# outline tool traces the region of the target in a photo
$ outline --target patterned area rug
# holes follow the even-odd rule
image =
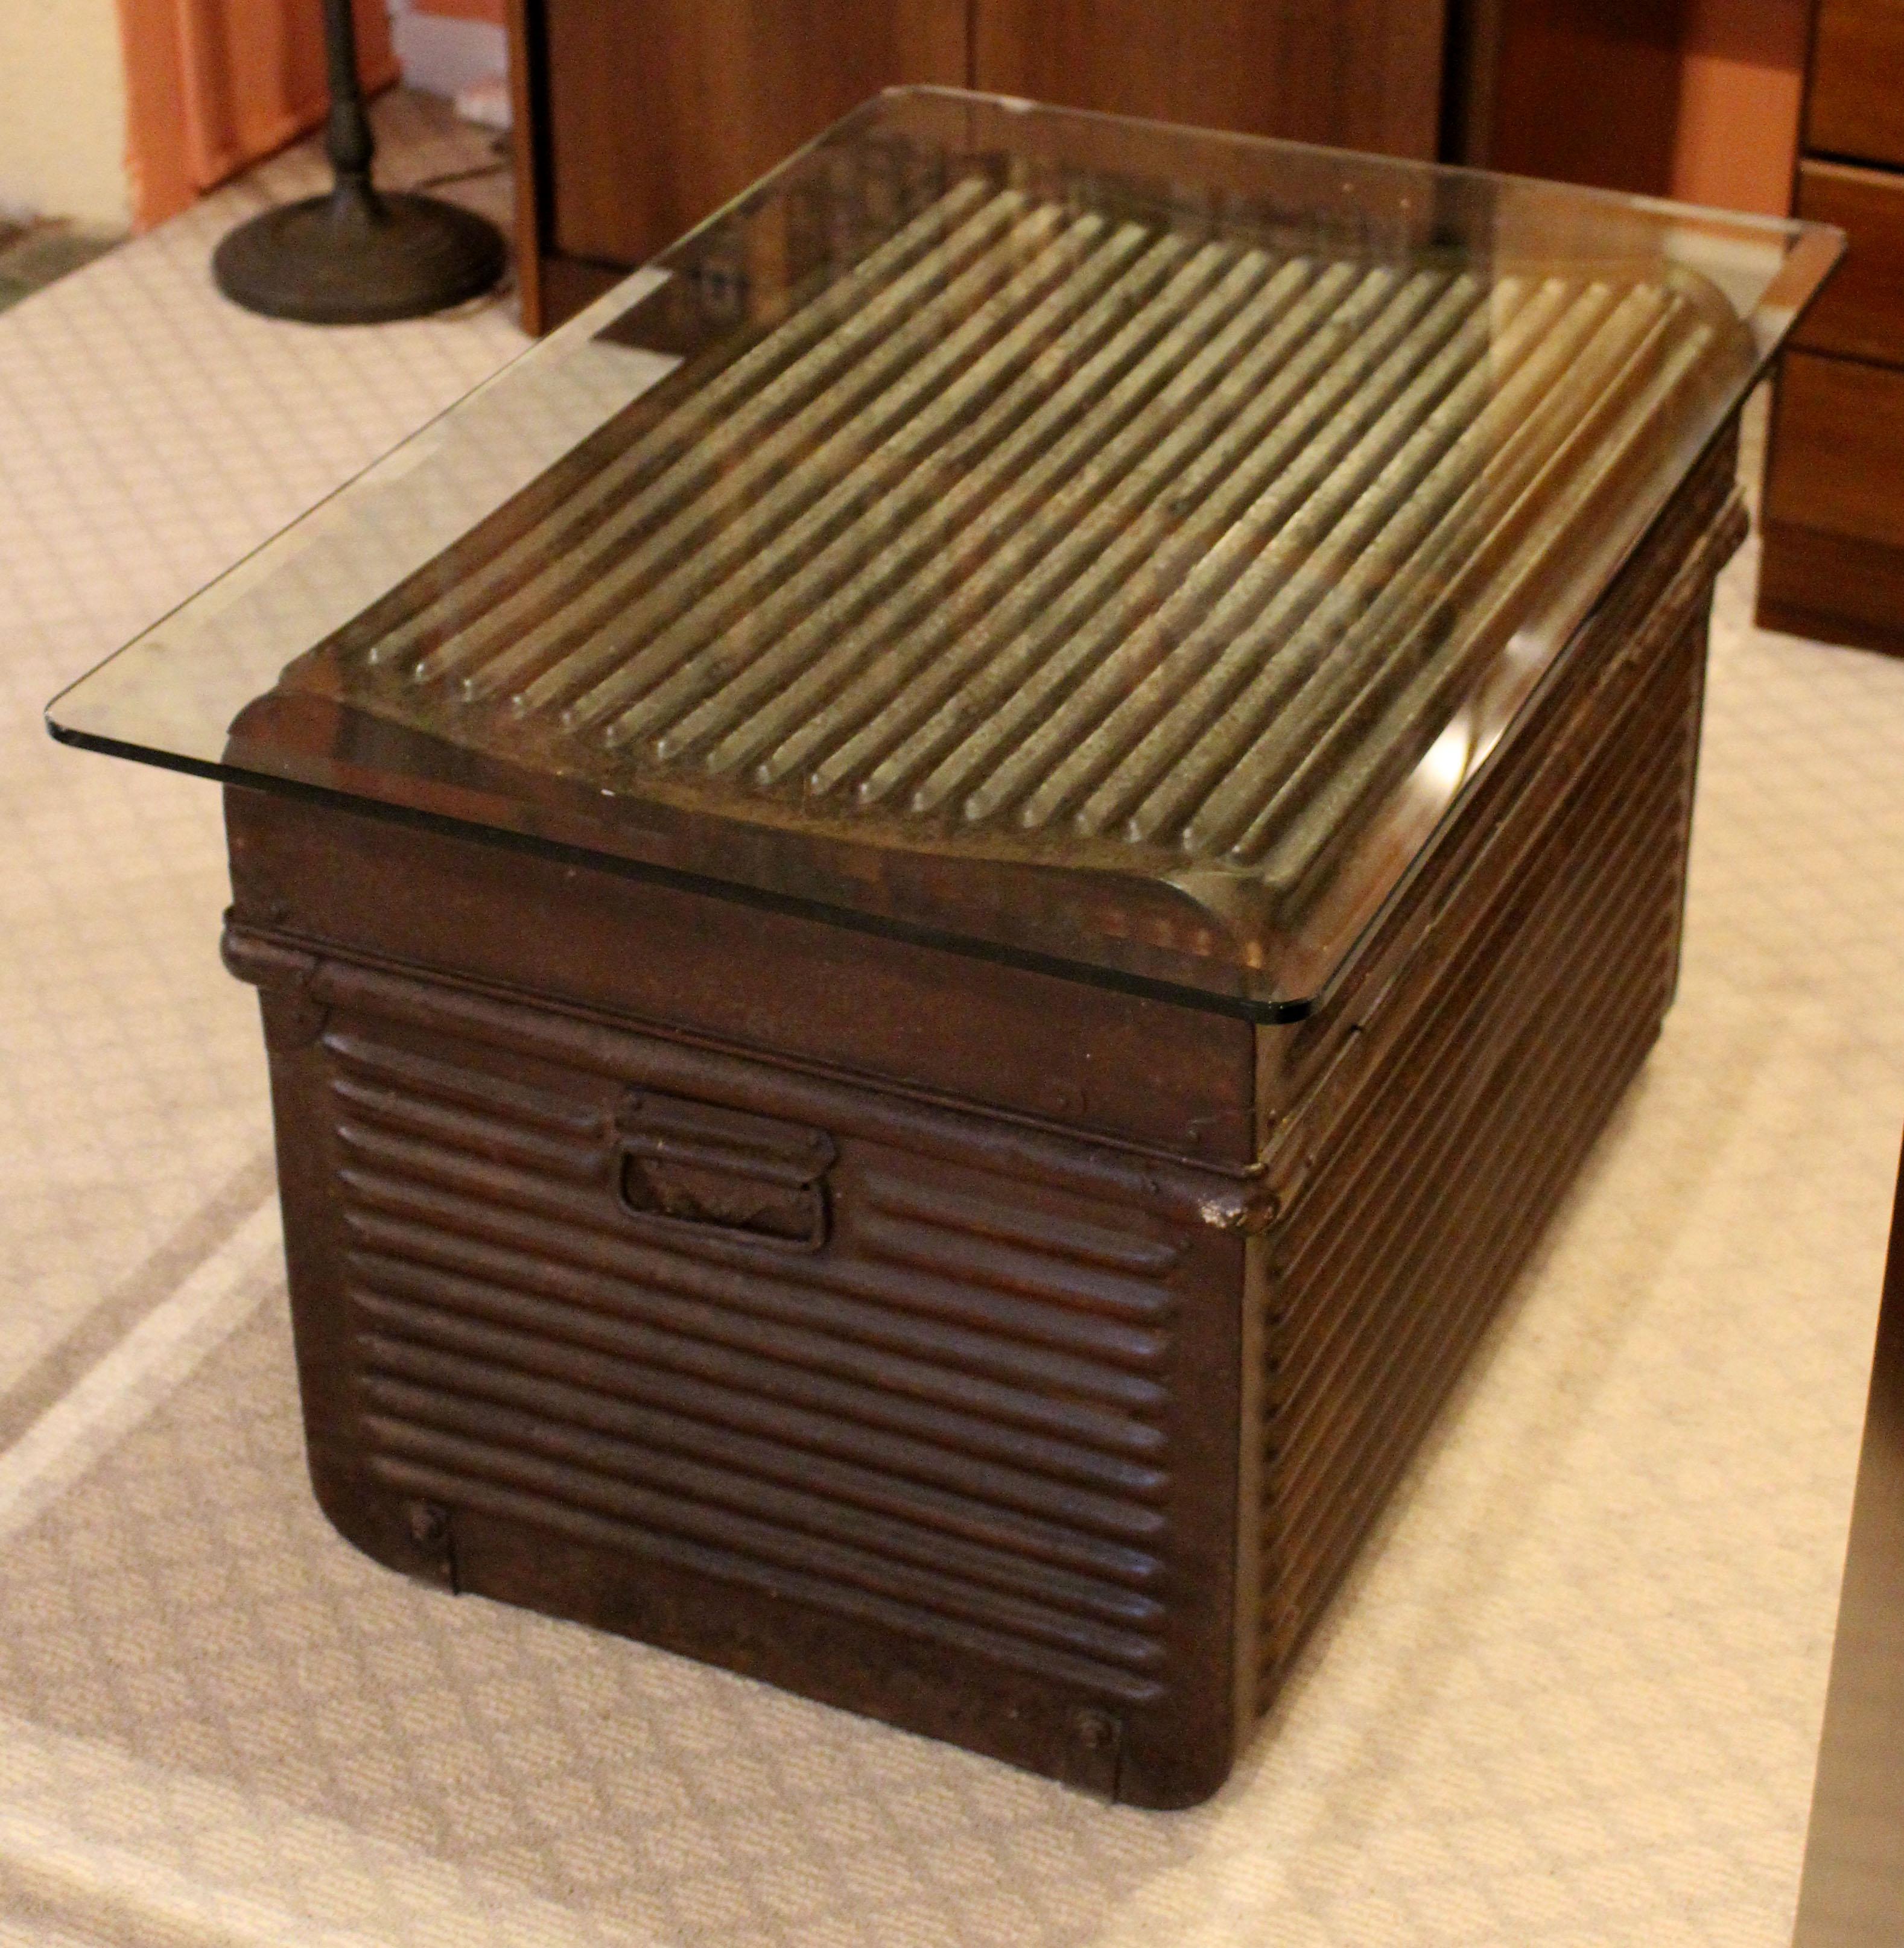
[[[358,1556],[328,1530],[304,1485],[273,1205],[263,1069],[251,999],[216,964],[224,874],[215,791],[51,746],[37,718],[51,691],[483,377],[521,343],[504,303],[431,324],[324,333],[245,318],[209,292],[209,246],[259,198],[304,193],[314,176],[307,150],[17,306],[0,326],[0,412],[17,429],[0,490],[0,788],[5,816],[0,1205],[0,1944],[680,1944],[681,1948],[1104,1948],[1147,1944],[1783,1948],[1791,1928],[1904,1101],[1904,664],[1753,631],[1749,546],[1721,590],[1682,996],[1648,1068],[1258,1742],[1218,1799],[1189,1815],[1110,1810],[1040,1781],[631,1644],[405,1583]]]

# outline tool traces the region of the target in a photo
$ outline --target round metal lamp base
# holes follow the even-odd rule
[[[437,199],[410,194],[383,194],[346,181],[330,194],[268,211],[228,234],[213,255],[213,275],[219,290],[239,305],[268,316],[318,324],[380,323],[425,315],[479,296],[498,283],[506,262],[503,239],[493,225],[471,212]]]

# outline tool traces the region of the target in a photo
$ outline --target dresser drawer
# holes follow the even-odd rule
[[[1904,366],[1904,175],[1806,159],[1800,165],[1797,212],[1803,218],[1839,225],[1850,238],[1848,254],[1792,342],[1809,349]]]
[[[1904,373],[1852,361],[1794,352],[1786,356],[1779,383],[1766,506],[1766,519],[1904,547]]]
[[[1822,0],[1818,17],[1806,136],[1806,147],[1850,158],[1904,164],[1904,0]]]
[[[1904,656],[1904,549],[1775,521],[1764,522],[1757,615],[1758,626],[1813,639]]]

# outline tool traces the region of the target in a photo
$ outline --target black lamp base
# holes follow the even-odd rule
[[[501,234],[485,219],[445,201],[412,194],[380,194],[363,181],[346,178],[330,194],[268,211],[228,234],[215,252],[212,270],[220,291],[245,308],[271,317],[319,324],[378,324],[424,315],[470,300],[490,290],[501,278],[507,255]]]

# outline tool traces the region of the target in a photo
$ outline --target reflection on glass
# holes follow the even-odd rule
[[[1636,540],[1738,402],[1831,257],[1822,232],[1527,184],[922,91],[873,104],[620,291],[54,706],[61,733],[264,780],[293,780],[620,855],[863,916],[1282,1011],[1298,1008],[1388,894]]]

